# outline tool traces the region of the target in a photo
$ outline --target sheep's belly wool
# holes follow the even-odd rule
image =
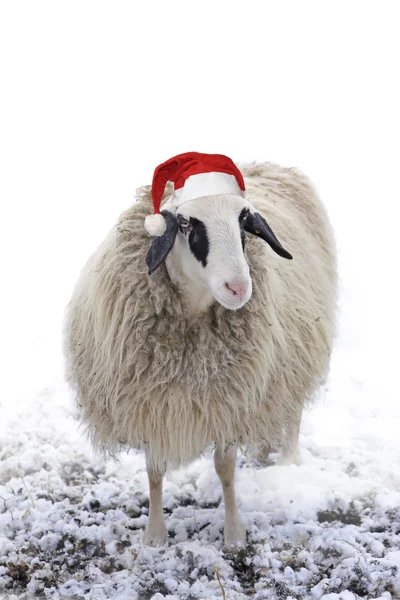
[[[143,225],[145,217],[151,213],[150,188],[143,188],[140,200],[122,215],[119,222],[83,269],[67,311],[65,346],[69,381],[76,391],[83,417],[96,446],[114,452],[121,445],[147,449],[154,461],[178,465],[197,457],[205,447],[216,442],[237,442],[249,448],[267,444],[279,448],[296,407],[310,398],[326,374],[333,339],[336,292],[335,252],[330,227],[320,202],[306,178],[294,170],[264,164],[241,168],[246,182],[246,196],[265,217],[277,235],[294,256],[294,261],[281,260],[260,238],[249,238],[246,251],[253,283],[253,296],[240,311],[230,311],[216,303],[208,312],[189,323],[184,318],[178,290],[172,286],[165,265],[148,277],[145,257],[151,241]]]

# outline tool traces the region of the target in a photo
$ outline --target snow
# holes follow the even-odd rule
[[[2,94],[0,150],[2,292],[1,296],[0,491],[0,598],[10,600],[36,598],[55,600],[218,600],[226,593],[227,600],[259,599],[390,600],[400,599],[400,405],[398,387],[399,292],[398,263],[400,98],[397,80],[399,45],[396,3],[337,2],[333,4],[284,2],[249,8],[222,1],[197,12],[194,28],[192,3],[175,3],[182,20],[170,15],[170,3],[69,3],[63,6],[49,2],[3,3],[0,9],[0,73],[6,94]],[[107,462],[94,454],[79,425],[77,409],[63,379],[60,333],[63,310],[81,265],[132,199],[136,187],[150,181],[154,167],[174,154],[192,149],[228,154],[237,160],[265,159],[301,168],[314,180],[331,216],[338,244],[341,295],[338,337],[333,354],[330,376],[313,407],[305,411],[301,425],[299,465],[261,467],[242,455],[237,462],[237,493],[241,512],[248,525],[248,548],[237,555],[223,553],[221,490],[210,451],[186,468],[166,474],[164,500],[169,542],[165,548],[147,548],[141,543],[148,512],[148,486],[143,456],[133,450]],[[221,31],[229,12],[230,27]],[[226,61],[214,60],[222,51]]]

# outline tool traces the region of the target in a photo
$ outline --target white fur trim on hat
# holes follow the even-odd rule
[[[230,174],[217,172],[210,172],[192,175],[186,180],[183,187],[175,191],[174,198],[174,205],[179,206],[193,199],[201,197],[223,194],[235,195],[244,197],[244,193],[240,188],[235,176]]]
[[[145,223],[144,223],[146,231],[152,236],[161,236],[165,233],[166,229],[166,223],[163,215],[159,214],[148,215],[145,219]]]

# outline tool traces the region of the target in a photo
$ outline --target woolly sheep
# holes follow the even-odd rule
[[[246,200],[224,194],[191,200],[175,214],[169,203],[174,190],[168,182],[163,199],[164,214],[177,224],[170,250],[150,276],[145,263],[152,242],[142,224],[152,210],[150,185],[139,189],[137,202],[122,214],[118,223],[83,268],[67,310],[65,325],[65,351],[68,380],[76,394],[94,446],[114,454],[122,446],[145,449],[150,489],[150,507],[144,541],[150,545],[164,544],[167,533],[162,506],[162,479],[167,465],[176,467],[197,458],[206,447],[215,445],[214,464],[222,483],[225,505],[225,547],[232,550],[244,546],[247,532],[236,507],[234,483],[237,444],[265,455],[269,449],[282,449],[283,460],[296,460],[301,412],[327,374],[333,341],[337,278],[334,239],[327,216],[309,180],[295,169],[264,163],[240,166],[246,185]],[[247,205],[264,218],[283,245],[270,249],[255,226],[245,242],[240,216]],[[200,245],[194,253],[193,243]]]

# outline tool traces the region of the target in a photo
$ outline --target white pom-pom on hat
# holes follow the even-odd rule
[[[161,236],[165,233],[166,229],[166,223],[164,218],[162,214],[159,213],[157,214],[148,215],[145,219],[145,228],[151,236]]]

